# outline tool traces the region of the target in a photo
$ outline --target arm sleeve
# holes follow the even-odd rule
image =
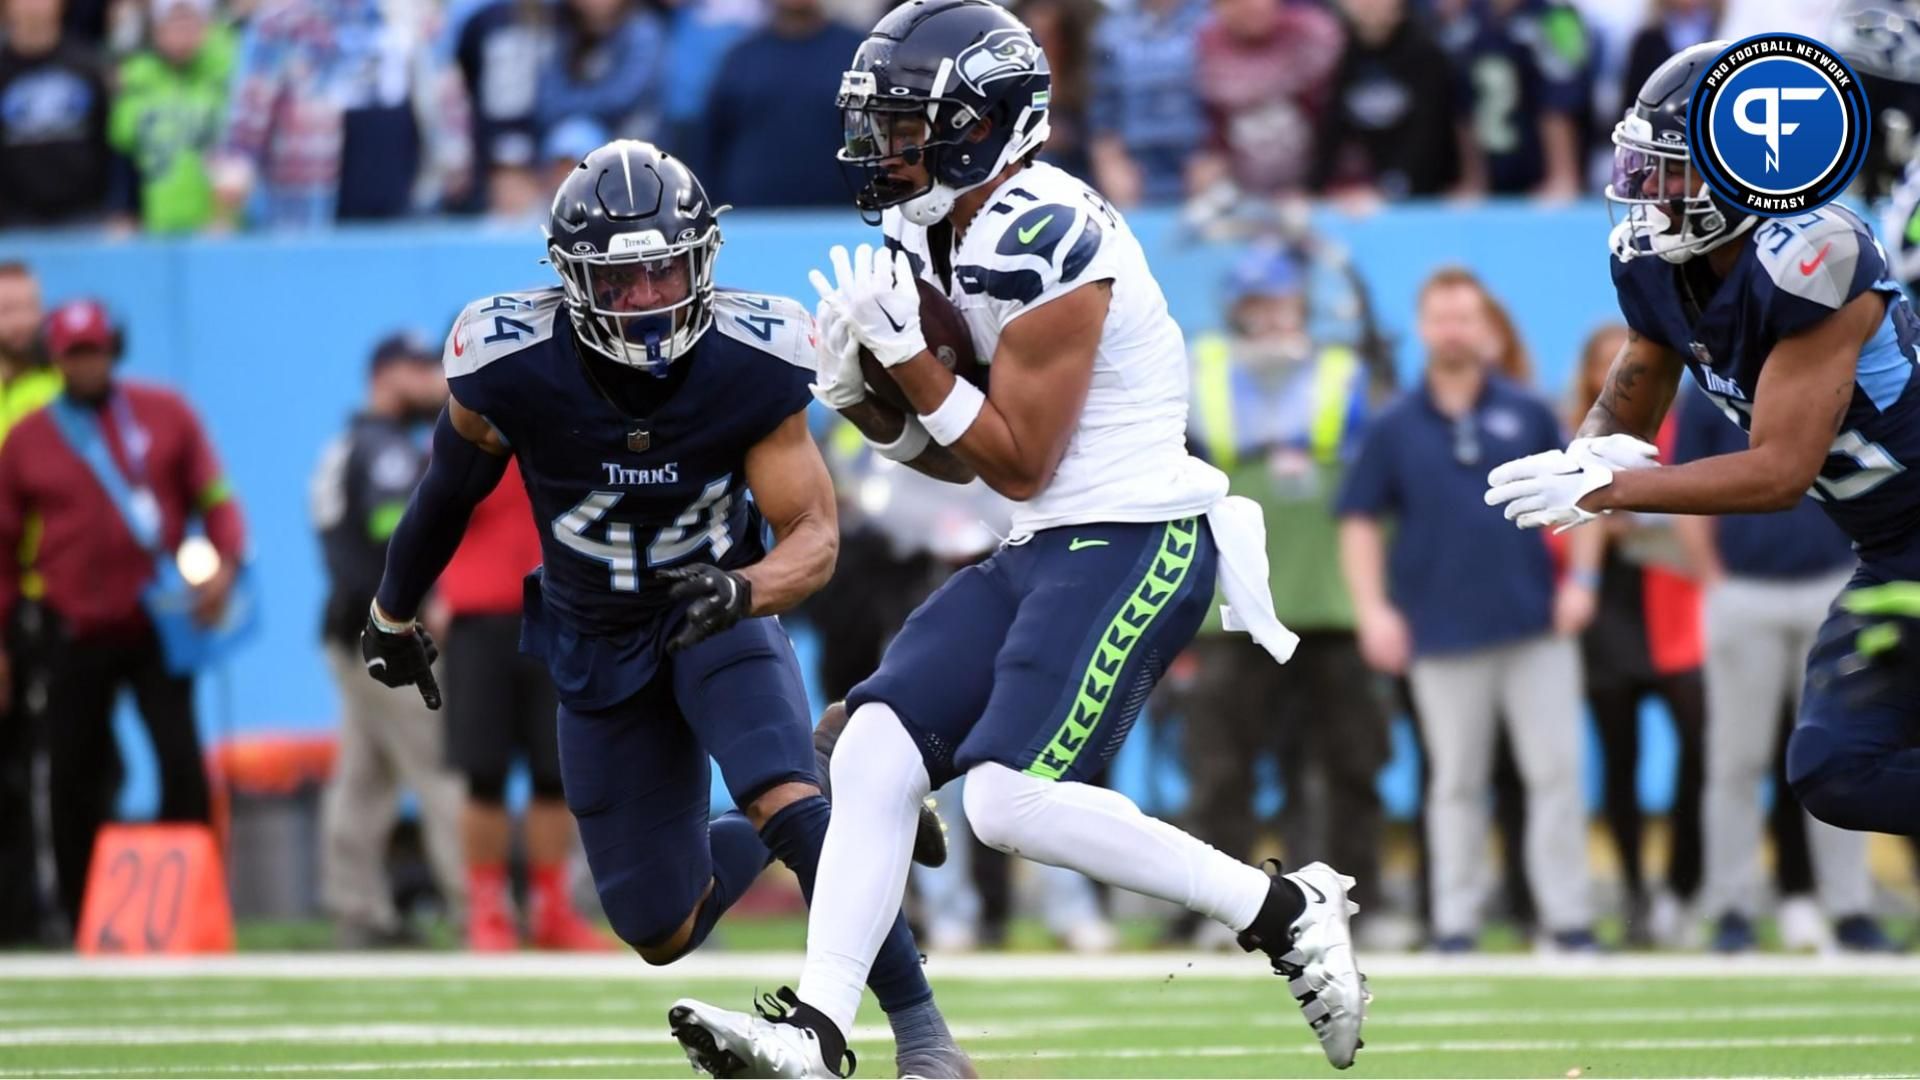
[[[187,450],[184,479],[189,504],[202,519],[209,540],[227,562],[244,558],[246,547],[245,525],[229,481],[201,424],[191,409],[182,402],[178,406],[187,435]]]
[[[454,556],[474,510],[496,486],[506,470],[507,457],[491,455],[459,434],[453,427],[449,413],[443,410],[435,427],[431,460],[388,544],[385,571],[375,596],[383,612],[397,620],[413,619],[430,588]]]

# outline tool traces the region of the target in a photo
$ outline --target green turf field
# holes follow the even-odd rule
[[[168,1075],[379,1076],[682,1076],[688,1066],[664,1030],[665,1008],[682,993],[744,1005],[753,989],[771,989],[798,971],[797,955],[722,954],[678,972],[652,970],[626,958],[245,956],[185,967],[87,965],[68,958],[0,958],[0,1076]],[[1814,1076],[1920,1075],[1920,963],[1766,959],[1735,968],[1697,959],[1578,962],[1488,958],[1454,966],[1416,957],[1380,959],[1372,978],[1376,999],[1362,1057],[1348,1076]],[[1278,979],[1246,974],[1250,959],[1149,954],[1097,960],[1032,955],[935,960],[930,970],[954,1027],[986,1076],[1331,1076]],[[855,1041],[865,1077],[893,1076],[883,1020],[869,1003]]]

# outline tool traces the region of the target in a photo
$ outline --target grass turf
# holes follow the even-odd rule
[[[771,958],[763,976],[674,978],[658,972],[608,978],[604,962],[573,978],[552,965],[524,972],[481,969],[433,977],[381,972],[377,958],[351,977],[278,972],[265,957],[259,975],[25,975],[0,966],[0,1077],[37,1075],[514,1076],[685,1076],[687,1064],[665,1032],[665,1008],[677,996],[694,995],[737,1007],[798,972],[798,956]],[[1610,972],[1590,977],[1412,971],[1377,974],[1366,1048],[1349,1076],[1831,1076],[1920,1075],[1920,965],[1867,975],[1809,962],[1805,970],[1700,974]],[[985,1076],[1328,1076],[1331,1071],[1278,979],[1186,974],[1181,958],[1168,955],[1161,976],[1104,970],[1071,958],[1030,958],[1011,970],[980,962],[951,977],[932,971],[946,1013]],[[883,1020],[869,1001],[855,1040],[863,1077],[894,1075]]]

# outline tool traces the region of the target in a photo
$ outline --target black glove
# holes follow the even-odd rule
[[[416,624],[409,631],[401,632],[383,629],[369,612],[368,621],[361,636],[361,650],[369,675],[377,681],[389,687],[417,686],[424,702],[430,710],[438,710],[442,703],[441,691],[430,667],[440,654],[425,628]]]
[[[748,616],[751,610],[751,583],[743,576],[706,563],[662,570],[659,576],[676,582],[668,596],[675,601],[692,601],[686,611],[684,625],[667,644],[668,653],[675,653],[726,630]]]

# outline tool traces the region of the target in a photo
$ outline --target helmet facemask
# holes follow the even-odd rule
[[[1630,112],[1615,126],[1612,137],[1615,148],[1612,177],[1604,193],[1613,227],[1608,241],[1615,256],[1624,261],[1651,253],[1669,262],[1680,263],[1720,247],[1750,229],[1756,220],[1749,214],[1729,214],[1717,200],[1705,180],[1692,170],[1687,145],[1666,132],[1657,140],[1647,119]]]
[[[872,71],[845,71],[836,104],[842,109],[844,141],[837,160],[862,174],[866,181],[855,190],[855,204],[869,215],[897,205],[909,222],[926,227],[946,218],[958,197],[985,184],[1011,164],[1042,146],[1050,132],[1044,92],[1014,115],[1006,101],[982,116],[963,104],[937,96],[948,72],[944,64],[933,96],[878,92]],[[898,165],[925,165],[927,180],[916,185],[892,175]]]
[[[714,264],[721,241],[718,225],[710,225],[705,234],[670,244],[655,230],[615,234],[611,251],[566,252],[558,241],[549,245],[550,261],[563,281],[571,321],[581,342],[613,360],[655,376],[665,376],[672,362],[689,353],[713,322]]]

